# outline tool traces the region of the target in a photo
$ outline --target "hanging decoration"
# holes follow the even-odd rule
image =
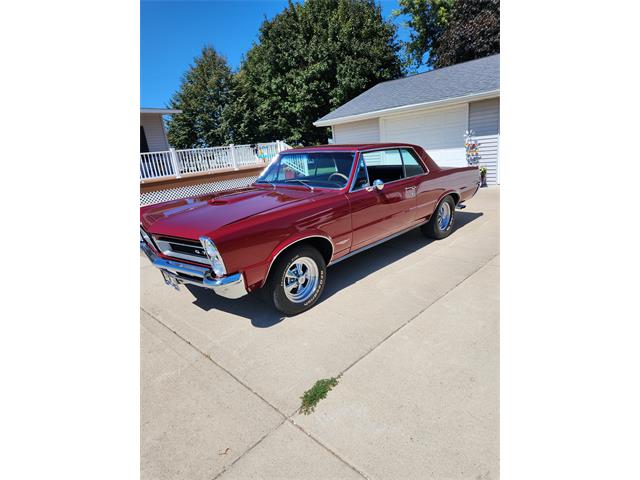
[[[467,130],[464,135],[465,139],[465,151],[467,163],[470,165],[478,165],[480,158],[479,149],[479,145],[475,139],[473,130]]]

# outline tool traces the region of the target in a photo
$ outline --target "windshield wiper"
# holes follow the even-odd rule
[[[308,188],[312,191],[314,191],[314,187],[312,186],[311,186],[301,179],[296,178],[294,179],[284,180],[284,183],[288,183],[294,181],[300,182],[302,184]]]

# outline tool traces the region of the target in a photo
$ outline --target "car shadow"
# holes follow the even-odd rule
[[[325,289],[318,303],[322,303],[335,294],[354,283],[422,248],[428,248],[434,241],[423,236],[421,231],[417,228],[382,244],[364,251],[350,258],[329,267]],[[287,317],[278,312],[265,300],[262,291],[252,292],[242,298],[234,300],[218,296],[208,289],[187,284],[186,288],[194,297],[194,305],[206,311],[214,309],[249,319],[255,328],[267,328],[277,324]],[[456,228],[452,235],[483,215],[483,213],[456,211]]]

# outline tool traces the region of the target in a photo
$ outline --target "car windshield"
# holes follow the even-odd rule
[[[304,185],[308,187],[342,188],[347,185],[355,154],[351,152],[320,152],[298,153],[293,152],[279,155],[267,168],[255,183],[285,184]]]

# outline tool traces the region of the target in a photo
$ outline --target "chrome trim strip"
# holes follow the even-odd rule
[[[172,249],[170,245],[172,243],[198,249],[205,249],[199,242],[194,242],[199,245],[186,244],[179,241],[167,240],[162,240],[157,236],[153,235],[153,240],[159,251],[164,255],[178,259],[182,259],[204,264],[208,264],[209,260],[206,255],[206,251],[203,252],[204,256],[191,255],[187,253],[179,252]]]
[[[379,245],[385,242],[410,231],[423,225],[429,221],[428,219],[423,222],[417,224],[408,228],[395,233],[387,237],[385,237],[372,243],[359,248],[334,261],[330,262],[328,266],[334,265],[344,260],[364,251]]]
[[[357,189],[354,189],[360,167],[360,161],[365,162],[363,157],[361,160],[361,155],[359,151],[358,159],[355,172],[354,172],[352,181],[350,185],[349,189],[347,193],[350,193],[355,191],[359,191],[371,187],[371,181],[369,177],[368,170],[365,163],[364,168],[366,174],[367,180],[367,187],[361,187]]]
[[[248,293],[245,283],[243,274],[239,272],[235,274],[222,277],[215,278],[211,276],[211,270],[207,268],[164,259],[155,254],[144,241],[140,241],[140,247],[152,264],[154,266],[172,277],[178,284],[191,284],[206,288],[211,289],[217,294],[226,298],[234,299],[242,297]]]
[[[421,158],[417,153],[413,147],[409,145],[402,145],[404,146],[385,147],[387,148],[382,147],[378,147],[364,150],[359,150],[360,153],[368,152],[385,150],[402,149],[412,150],[414,152],[415,156],[426,171],[425,174],[431,173],[426,165],[423,162]],[[406,177],[409,178],[414,178],[412,177]],[[403,163],[404,165],[404,160]],[[417,176],[419,175],[414,175]]]
[[[140,224],[140,233],[142,240],[146,241],[148,244],[157,249],[157,247],[154,242],[150,235],[146,232],[142,226],[142,224]]]
[[[332,251],[330,259],[331,257],[332,259],[335,252],[335,246],[332,239],[328,236],[316,235],[309,235],[311,236],[304,237],[291,243],[287,245],[283,248],[275,255],[270,264],[266,274],[264,278],[264,283],[268,279],[272,265],[276,260],[279,255],[285,250],[296,243],[316,237],[321,238],[328,239],[332,246]],[[331,259],[329,263],[331,263]]]
[[[226,276],[227,271],[226,266],[223,259],[221,254],[217,247],[211,238],[206,236],[200,236],[199,240],[204,250],[206,257],[211,265],[213,270],[214,259],[210,257],[208,253],[204,242],[207,241],[211,242],[217,253],[217,256],[222,266],[223,272]]]
[[[394,183],[417,177],[424,175],[427,175],[431,172],[423,162],[421,158],[411,146],[406,145],[406,146],[379,148],[375,148],[364,150],[359,150],[359,154],[371,152],[390,150],[396,150],[400,151],[402,149],[411,150],[415,154],[414,158],[416,158],[420,164],[425,170],[423,174],[414,175],[389,182],[385,182],[385,185],[390,185]],[[356,190],[353,189],[356,178],[357,172],[355,173],[349,189],[347,193],[355,192],[372,187],[362,187]],[[405,171],[405,165],[401,152],[400,152],[403,169],[403,174]],[[367,177],[370,185],[371,183],[366,166],[366,161],[365,163],[365,169],[367,172]]]

